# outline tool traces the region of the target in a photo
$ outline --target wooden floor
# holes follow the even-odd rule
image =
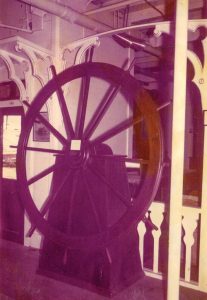
[[[12,299],[21,300],[69,300],[99,300],[110,299],[106,297],[79,287],[75,286],[40,275],[36,273],[38,262],[38,251],[10,242],[4,240],[0,240],[0,300],[8,300]],[[162,300],[166,299],[165,294],[166,289],[164,282],[146,277],[145,277],[112,298],[114,300]],[[207,294],[201,293],[191,290],[182,288],[180,294],[180,300],[207,300]]]

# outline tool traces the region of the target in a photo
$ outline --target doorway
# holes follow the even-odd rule
[[[17,146],[22,125],[23,115],[23,108],[19,106],[17,107],[0,108],[0,122],[1,132],[0,139],[1,159],[1,168],[0,172],[1,182],[1,237],[4,239],[22,244],[24,243],[24,210],[20,200],[17,184],[16,175],[16,158]]]

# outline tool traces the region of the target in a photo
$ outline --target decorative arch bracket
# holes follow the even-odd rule
[[[170,34],[173,32],[174,22],[168,21],[164,22],[161,22],[155,23],[154,35],[157,37],[160,37],[163,33]],[[207,28],[207,19],[197,19],[193,20],[189,20],[188,23],[188,29],[193,32],[195,32],[198,28],[203,27]]]
[[[26,100],[28,98],[26,89],[22,81],[16,73],[15,66],[15,62],[23,66],[24,69],[25,65],[25,60],[22,58],[14,54],[1,49],[0,50],[0,58],[2,59],[6,66],[8,71],[8,75],[9,79],[15,82],[19,90],[20,94],[20,101]]]
[[[30,83],[31,82],[27,83],[26,78],[31,78],[31,76],[37,79],[41,87],[45,85],[50,78],[49,66],[52,64],[52,52],[48,50],[38,46],[31,42],[20,37],[16,36],[16,37],[7,38],[0,41],[0,56],[4,62],[8,70],[9,75],[9,79],[13,80],[17,85],[20,91],[20,99],[21,101],[25,100],[29,101],[30,96],[34,97],[30,92],[32,88]],[[19,64],[23,76],[19,76],[16,71],[15,64]],[[24,78],[26,82],[26,88],[22,81]]]
[[[15,50],[25,55],[30,63],[31,72],[33,76],[37,79],[42,87],[45,85],[50,78],[49,66],[52,64],[52,56],[51,52],[45,49],[32,44],[28,44],[27,40],[26,43],[22,40],[18,40],[15,46]]]
[[[202,42],[204,54],[204,64],[202,65],[201,61],[197,54],[190,50],[188,50],[187,56],[189,57],[188,58],[191,62],[194,68],[194,77],[192,80],[198,88],[200,92],[201,96],[202,110],[205,111],[207,110],[207,101],[206,97],[207,87],[207,36]]]
[[[63,55],[62,56],[64,61],[64,65],[63,69],[65,69],[68,62],[66,52],[67,54],[67,50],[70,53],[78,49],[75,56],[74,62],[75,66],[76,64],[80,64],[82,62],[85,55],[86,51],[92,47],[97,47],[100,45],[100,41],[99,37],[95,36],[88,39],[85,39],[74,42],[70,44],[62,50]]]

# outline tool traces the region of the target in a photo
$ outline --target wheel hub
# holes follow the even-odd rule
[[[91,151],[89,147],[88,143],[81,140],[71,140],[70,153],[68,161],[70,167],[74,169],[77,169],[84,166],[88,160],[91,156]]]

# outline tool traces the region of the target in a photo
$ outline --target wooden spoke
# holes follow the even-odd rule
[[[46,213],[47,213],[49,209],[58,197],[58,196],[62,190],[68,180],[69,177],[71,173],[71,170],[69,170],[63,179],[60,185],[53,195],[50,193],[44,203],[40,210],[40,213],[42,217],[44,217]],[[34,232],[36,228],[35,224],[34,226],[33,224],[28,231],[26,235],[27,237],[31,237]]]
[[[64,163],[61,163],[59,164],[56,163],[54,164],[41,172],[38,174],[34,176],[27,181],[28,186],[32,184],[46,176],[53,172],[61,167],[65,166],[64,165]]]
[[[121,85],[114,86],[111,85],[106,92],[101,102],[91,119],[84,133],[84,139],[89,139],[100,123],[111,104],[116,96],[120,90],[121,89]],[[128,64],[128,60],[129,59],[125,60],[122,66],[122,70],[124,70]],[[129,67],[128,72],[130,69]]]
[[[77,118],[76,123],[76,134],[75,132],[76,138],[80,139],[82,136],[85,122],[86,112],[88,100],[89,90],[90,82],[90,78],[87,74],[86,76],[82,78],[81,90],[80,95],[78,106]]]
[[[68,143],[67,139],[64,138],[61,133],[54,128],[40,113],[37,113],[36,119],[42,123],[60,142],[62,144],[68,146]],[[27,101],[23,101],[24,104],[28,106],[26,107],[31,107],[31,106]]]
[[[94,214],[96,223],[98,227],[98,230],[101,231],[101,225],[99,216],[95,205],[93,196],[91,192],[91,187],[90,189],[89,183],[87,177],[87,176],[83,171],[83,175],[82,177],[87,193],[89,197],[90,204],[92,208],[93,214]]]
[[[85,139],[89,139],[92,135],[95,130],[96,129],[103,118],[105,114],[109,108],[114,99],[120,90],[121,86],[119,85],[120,86],[113,87],[109,87],[109,88],[105,94],[105,95],[94,114],[91,119],[84,133],[84,137]]]
[[[122,122],[110,129],[106,132],[102,134],[93,140],[91,141],[91,145],[94,145],[98,143],[101,143],[111,138],[134,125],[142,121],[144,119],[141,117],[135,118],[131,117]]]
[[[61,86],[60,86],[56,77],[57,77],[56,71],[54,66],[53,65],[50,67],[53,75],[53,77],[55,80],[56,88],[56,92],[61,110],[63,118],[64,125],[66,130],[66,132],[68,139],[72,139],[74,136],[74,132],[71,120],[66,103],[66,101]]]
[[[58,150],[45,148],[33,147],[25,147],[25,150],[30,151],[38,152],[42,152],[56,154],[64,154],[64,151],[62,150]]]
[[[130,203],[128,198],[125,197],[115,189],[111,183],[109,182],[108,181],[97,169],[93,168],[92,167],[88,165],[88,168],[95,176],[99,178],[99,180],[103,182],[114,194],[126,207],[130,207],[131,205],[131,203]]]
[[[71,183],[72,189],[70,195],[70,205],[68,217],[67,228],[66,232],[68,233],[72,232],[71,231],[72,218],[73,210],[75,195],[77,190],[78,180],[80,172],[79,170],[76,170],[75,174],[74,172],[73,181]]]
[[[28,151],[41,152],[49,153],[58,154],[64,154],[64,151],[62,150],[58,150],[46,148],[34,147],[25,146],[24,149]],[[10,145],[10,148],[15,148],[15,149],[19,146]]]

